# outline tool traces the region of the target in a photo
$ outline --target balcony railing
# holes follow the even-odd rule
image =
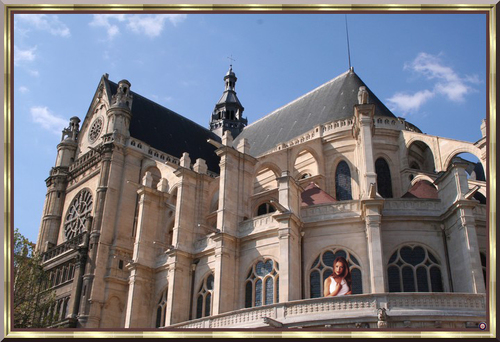
[[[269,319],[283,328],[324,326],[339,327],[371,327],[376,328],[378,319],[377,314],[379,308],[385,308],[387,316],[386,321],[389,328],[403,327],[413,322],[415,327],[426,328],[446,327],[465,328],[486,320],[486,294],[450,293],[384,293],[380,294],[366,294],[336,297],[299,300],[252,308],[248,308],[176,324],[167,328],[249,328],[270,327]]]
[[[84,240],[84,239],[86,232],[84,232],[80,234],[71,239],[64,242],[50,249],[46,252],[42,254],[42,262],[46,262],[68,251],[69,250],[75,250],[77,246],[81,244]]]

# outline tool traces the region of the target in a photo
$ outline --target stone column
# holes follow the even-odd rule
[[[300,202],[300,188],[286,170],[278,180],[279,192],[279,204],[277,204],[280,214],[275,214],[274,217],[279,223],[279,229],[278,233],[279,239],[279,302],[286,302],[301,299],[301,288],[302,284],[301,273],[301,265],[299,261],[301,257],[300,232],[301,222],[299,218]]]
[[[373,104],[360,104],[355,106],[355,123],[353,132],[356,139],[358,139],[358,147],[360,175],[360,188],[362,197],[367,198],[371,183],[372,184],[376,184],[377,176],[375,172],[375,166],[373,154],[373,149],[372,134],[374,127],[373,122],[375,107]]]
[[[456,292],[479,293],[485,293],[485,287],[480,259],[479,248],[473,211],[474,207],[477,205],[477,201],[470,199],[466,170],[467,165],[458,161],[453,161],[452,165],[445,174],[436,180],[439,189],[438,195],[447,209],[444,214],[445,220],[444,222],[446,235],[448,239],[449,251],[450,268],[453,284],[453,290]]]
[[[239,287],[236,277],[237,276],[236,251],[237,243],[236,238],[228,234],[218,233],[212,237],[216,244],[215,251],[214,289],[213,294],[213,300],[212,315],[215,315],[236,309],[236,292]]]
[[[151,316],[152,318],[153,309],[151,305],[152,301],[151,297],[154,292],[153,290],[152,269],[136,262],[133,262],[126,266],[130,272],[129,281],[129,289],[126,307],[125,324],[125,328],[148,328],[152,327]]]
[[[381,220],[381,209],[382,211],[384,201],[381,199],[374,199],[372,200],[362,200],[362,208],[364,215],[365,221],[369,266],[370,290],[371,293],[385,293],[385,271],[382,255]]]
[[[126,309],[125,324],[126,328],[152,327],[151,319],[153,310],[152,305],[154,299],[150,297],[153,293],[154,283],[153,278],[156,254],[154,245],[157,227],[160,221],[161,209],[159,198],[162,194],[152,187],[152,177],[150,172],[146,172],[142,182],[142,186],[138,189],[137,193],[139,197],[137,226],[132,261],[127,267],[130,271],[128,296]]]
[[[168,293],[167,297],[166,326],[189,320],[189,313],[191,309],[190,304],[190,299],[192,295],[191,290],[191,282],[190,278],[191,274],[190,270],[192,261],[192,258],[190,254],[179,250],[173,250],[168,253],[168,259],[167,263],[168,267]]]

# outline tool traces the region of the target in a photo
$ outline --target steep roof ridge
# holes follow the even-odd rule
[[[265,119],[266,119],[280,111],[286,108],[299,101],[315,92],[328,85],[336,81],[350,72],[352,70],[347,70],[347,71],[339,75],[333,79],[319,86],[307,93],[294,100],[275,110],[254,122],[245,127],[245,129]]]
[[[145,100],[172,113],[179,117],[180,118],[198,126],[207,132],[214,133],[210,131],[210,130],[203,126],[176,112],[164,106],[145,97],[131,90],[131,92],[133,96],[137,96],[144,100]],[[117,87],[118,85],[112,81],[108,80],[108,82],[113,84],[113,85]],[[133,101],[132,103],[132,108],[133,106]]]

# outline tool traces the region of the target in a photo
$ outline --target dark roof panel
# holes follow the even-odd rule
[[[188,152],[193,165],[198,157],[205,160],[209,170],[214,172],[219,173],[219,158],[215,153],[216,148],[212,145],[207,143],[207,139],[212,139],[220,142],[220,138],[209,130],[186,118],[132,91],[133,96],[132,109],[132,117],[130,125],[130,132],[131,136],[148,144],[154,148],[169,154],[175,157],[180,158],[184,152]],[[113,82],[108,81],[112,95],[117,92],[117,84]]]
[[[375,104],[375,115],[395,118],[394,114],[384,105],[352,70],[350,70],[286,105],[280,108],[248,126],[244,130],[235,140],[233,146],[236,146],[241,139],[246,138],[250,144],[250,155],[258,156],[270,150],[280,143],[288,141],[312,129],[317,125],[342,119],[351,118],[354,114],[354,105],[358,103],[357,95],[360,86],[365,86],[369,94],[369,103]]]

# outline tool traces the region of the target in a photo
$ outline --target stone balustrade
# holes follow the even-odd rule
[[[87,232],[84,232],[80,234],[71,239],[64,242],[50,249],[46,252],[42,254],[42,262],[46,262],[57,257],[58,256],[70,250],[72,251],[77,249],[75,248],[84,241],[84,237],[86,233]]]
[[[402,198],[398,199],[385,199],[384,204],[383,211],[383,215],[392,216],[438,216],[442,213],[443,209],[442,205],[440,200],[436,199],[418,199],[414,198],[410,199],[405,199]]]
[[[268,229],[278,228],[278,223],[273,217],[274,213],[264,215],[255,217],[241,222],[238,228],[238,236],[239,238],[265,231],[270,230]]]
[[[271,153],[289,148],[306,142],[312,139],[320,137],[324,137],[332,133],[349,130],[353,128],[354,121],[353,117],[339,120],[325,123],[314,128],[288,141],[279,144],[266,153]],[[383,116],[385,117],[376,117],[373,119],[374,125],[377,128],[391,129],[400,131],[404,130],[418,133],[422,133],[417,127],[401,118],[390,118]]]
[[[315,326],[346,327],[354,328],[362,324],[366,327],[377,328],[377,316],[378,308],[385,308],[387,316],[386,321],[389,328],[412,326],[423,328],[450,327],[465,328],[486,320],[486,294],[450,293],[382,293],[380,294],[368,294],[300,300],[252,308],[243,309],[172,325],[167,328],[250,328],[269,327],[264,318],[269,318],[286,328]],[[408,321],[408,317],[412,317],[412,321]]]
[[[308,207],[302,207],[301,211],[301,215],[303,222],[307,223],[327,220],[344,218],[353,217],[359,217],[360,213],[360,202],[357,200],[350,201],[342,201],[331,204],[326,204],[316,205]]]
[[[143,142],[136,139],[130,139],[128,145],[130,147],[143,153],[149,155],[153,159],[163,163],[168,162],[180,166],[180,159],[159,150],[153,148],[147,144]],[[207,173],[210,177],[215,178],[219,176],[217,173],[208,170]]]

